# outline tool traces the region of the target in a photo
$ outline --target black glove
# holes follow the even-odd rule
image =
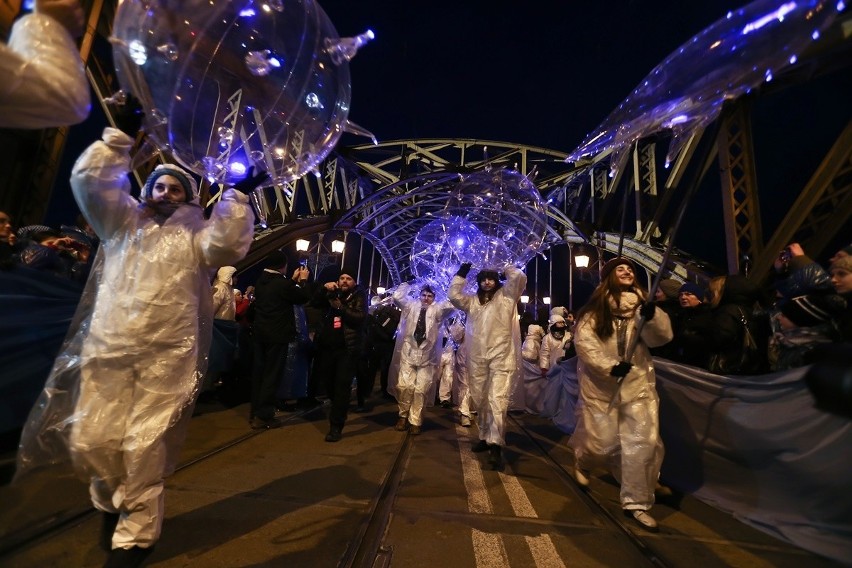
[[[261,170],[254,176],[255,166],[251,166],[245,179],[242,180],[233,185],[234,189],[248,195],[259,186],[271,178],[265,170]]]
[[[115,123],[116,127],[131,137],[135,139],[141,127],[144,117],[144,113],[141,105],[138,99],[130,93],[127,93],[125,102],[122,104],[115,104],[112,108],[112,117]]]
[[[472,266],[472,264],[467,262],[461,264],[456,275],[461,277],[466,278]]]
[[[647,321],[652,320],[655,314],[656,306],[654,302],[645,302],[641,307],[639,311],[640,315]]]
[[[628,373],[633,366],[632,364],[626,361],[622,361],[614,366],[610,371],[610,375],[616,377],[620,378],[624,378]]]

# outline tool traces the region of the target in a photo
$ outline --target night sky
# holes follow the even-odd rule
[[[377,36],[351,61],[352,91],[351,120],[375,134],[380,141],[420,138],[471,138],[512,142],[570,152],[599,124],[656,65],[687,40],[745,2],[687,2],[671,0],[547,0],[474,2],[461,0],[415,0],[377,1],[327,0],[321,3],[341,36],[352,36],[371,28]],[[848,71],[762,99],[754,110],[754,132],[764,231],[767,239],[851,115],[852,85]],[[708,189],[688,211],[685,225],[690,229],[676,239],[679,247],[721,266],[725,262],[718,187]],[[76,155],[98,134],[103,120],[96,111],[86,124],[74,127],[47,222],[66,222],[74,218],[67,200],[67,172]],[[344,134],[340,145],[362,144],[367,140]]]

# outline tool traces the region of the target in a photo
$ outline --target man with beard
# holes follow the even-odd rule
[[[326,442],[338,442],[342,437],[342,431],[347,417],[351,391],[352,381],[356,375],[365,340],[364,327],[367,317],[367,293],[357,285],[354,276],[357,271],[344,267],[336,281],[325,282],[313,302],[315,306],[324,308],[325,312],[315,340],[316,350],[314,373],[315,377],[324,384],[331,403],[329,418],[330,428],[325,438]]]
[[[468,376],[471,398],[478,411],[479,442],[472,448],[474,452],[489,452],[489,465],[496,470],[502,466],[501,448],[504,444],[505,421],[513,382],[520,352],[520,332],[517,320],[517,305],[526,283],[526,275],[514,266],[505,267],[504,273],[507,278],[505,285],[501,281],[500,276],[496,270],[490,269],[480,271],[476,278],[478,287],[476,295],[464,293],[466,277],[471,267],[471,263],[463,263],[452,281],[448,296],[453,305],[467,314],[466,329]]]
[[[104,259],[94,267],[75,319],[78,329],[59,356],[57,363],[23,433],[19,455],[19,470],[37,466],[39,448],[57,447],[41,440],[60,435],[78,472],[90,485],[92,504],[103,513],[102,546],[111,551],[106,567],[141,565],[160,537],[164,513],[164,477],[173,470],[206,362],[213,317],[209,280],[216,268],[237,262],[247,253],[253,237],[253,216],[246,193],[268,178],[267,174],[249,177],[225,192],[206,220],[194,178],[182,168],[171,164],[157,166],[142,188],[142,205],[131,196],[127,175],[131,162],[130,151],[143,116],[137,102],[129,96],[128,105],[118,110],[115,120],[121,129],[106,127],[102,139],[89,146],[72,168],[71,185],[75,200],[100,239]]]

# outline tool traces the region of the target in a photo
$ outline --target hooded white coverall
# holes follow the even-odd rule
[[[197,203],[182,204],[164,222],[145,215],[129,192],[130,137],[116,129],[106,127],[102,141],[95,142],[76,160],[70,181],[76,201],[101,240],[103,263],[88,334],[82,341],[79,393],[71,418],[70,453],[76,468],[89,480],[92,503],[101,511],[121,514],[112,541],[112,548],[149,547],[158,540],[164,516],[163,503],[164,476],[173,468],[184,430],[204,366],[211,333],[212,309],[209,278],[215,267],[235,263],[247,253],[253,237],[253,215],[246,196],[229,188],[206,221]]]
[[[235,321],[236,313],[236,307],[233,286],[233,276],[237,269],[232,266],[223,266],[217,271],[217,275],[213,283],[213,302],[214,318],[229,321]]]
[[[514,386],[513,381],[516,377],[520,352],[519,325],[517,321],[517,304],[526,284],[526,274],[514,267],[507,267],[504,272],[507,277],[505,284],[497,290],[491,300],[483,305],[476,294],[464,293],[466,279],[457,275],[452,280],[449,291],[449,298],[455,307],[467,313],[465,340],[468,369],[468,378],[471,398],[478,411],[479,438],[490,444],[504,446],[505,419],[509,402],[509,394]]]
[[[409,298],[410,284],[402,283],[392,295],[394,303],[402,310],[399,336],[397,345],[400,353],[398,378],[395,385],[391,385],[389,389],[398,401],[400,418],[407,418],[410,424],[417,426],[422,425],[422,412],[427,395],[431,394],[430,403],[434,398],[434,381],[441,354],[441,340],[442,323],[455,310],[448,301],[433,303],[426,307],[425,323],[426,327],[425,339],[419,346],[413,337],[422,305],[421,300]]]
[[[574,341],[578,357],[577,373],[580,390],[580,403],[576,430],[570,440],[580,469],[587,470],[597,465],[605,465],[621,483],[620,498],[623,509],[649,510],[654,502],[654,491],[658,478],[663,457],[663,446],[659,436],[659,401],[656,389],[653,363],[648,347],[656,347],[671,341],[672,333],[669,317],[663,310],[657,309],[653,318],[645,323],[631,361],[633,367],[624,379],[617,394],[617,379],[609,373],[621,360],[619,352],[635,333],[639,316],[636,308],[633,318],[622,321],[623,335],[617,328],[609,338],[602,340],[594,330],[594,316],[585,313],[576,326]],[[611,411],[606,411],[614,395],[619,397]],[[638,300],[631,304],[638,309]]]
[[[53,18],[44,14],[34,13],[23,17],[14,24],[7,44],[0,44],[0,115],[0,127],[37,129],[76,124],[86,119],[90,110],[90,92],[79,50],[66,28]]]

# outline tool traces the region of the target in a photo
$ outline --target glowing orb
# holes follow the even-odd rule
[[[372,37],[372,33],[341,39],[323,10],[312,0],[279,0],[256,3],[217,0],[155,1],[127,0],[119,5],[111,38],[120,85],[138,97],[146,112],[146,129],[156,145],[189,169],[214,181],[233,181],[243,169],[229,167],[233,163],[255,165],[270,172],[273,183],[283,183],[299,178],[324,159],[350,124],[347,119],[351,94],[348,62],[359,46]]]

